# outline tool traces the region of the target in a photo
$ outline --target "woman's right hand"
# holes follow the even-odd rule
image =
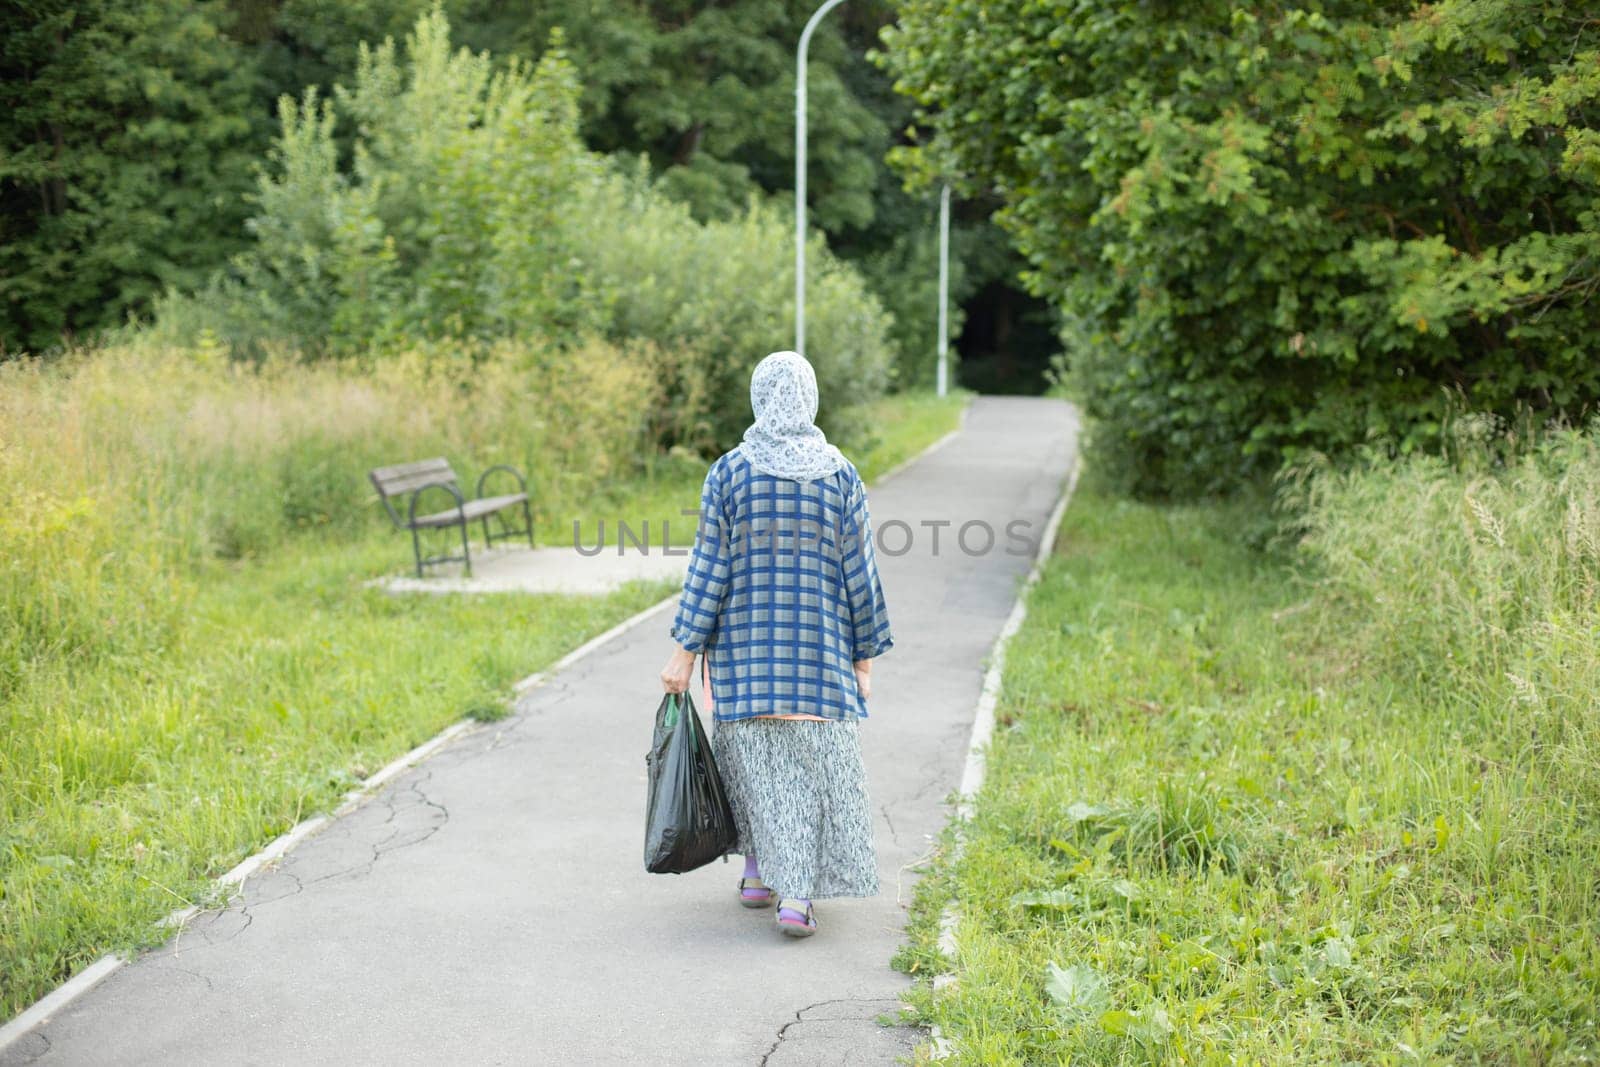
[[[679,647],[674,652],[659,675],[665,692],[671,694],[682,694],[687,690],[690,682],[696,654]]]

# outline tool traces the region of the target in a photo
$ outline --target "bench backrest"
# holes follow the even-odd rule
[[[369,472],[369,477],[386,509],[397,524],[401,521],[390,503],[392,497],[417,490],[424,486],[443,482],[459,487],[458,480],[448,461],[440,457],[422,461],[377,468]]]
[[[377,468],[370,472],[369,477],[380,494],[386,497],[410,492],[430,483],[447,482],[451,484],[459,484],[456,476],[448,461],[442,457],[417,462]]]

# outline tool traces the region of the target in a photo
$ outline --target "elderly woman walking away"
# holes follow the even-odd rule
[[[760,361],[752,376],[751,400],[755,418],[741,444],[714,462],[704,482],[698,532],[671,635],[679,646],[661,673],[663,687],[674,694],[688,689],[697,652],[703,654],[714,719],[712,746],[732,805],[745,867],[738,891],[745,907],[766,907],[778,896],[777,926],[783,934],[804,938],[817,930],[813,899],[875,895],[879,888],[871,814],[856,720],[867,717],[871,661],[894,644],[875,561],[865,488],[857,471],[814,423],[819,395],[812,366],[795,352],[777,352]]]

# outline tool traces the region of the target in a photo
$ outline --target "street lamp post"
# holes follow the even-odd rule
[[[795,148],[796,162],[795,191],[795,352],[805,355],[806,146],[807,126],[807,54],[811,36],[822,18],[844,0],[826,0],[814,13],[805,25],[798,44],[797,59]]]
[[[947,393],[948,372],[947,367],[948,331],[948,269],[949,253],[950,187],[947,183],[942,189],[940,200],[939,245],[939,288],[938,311],[937,366],[937,396],[944,397]]]

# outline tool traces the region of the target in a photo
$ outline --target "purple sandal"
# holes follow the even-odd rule
[[[782,934],[792,937],[810,937],[816,932],[817,924],[811,903],[808,901],[804,912],[781,903],[777,915],[777,926]]]
[[[770,906],[773,902],[774,896],[772,890],[763,884],[759,878],[742,877],[739,884],[741,904],[747,908],[762,908]]]

